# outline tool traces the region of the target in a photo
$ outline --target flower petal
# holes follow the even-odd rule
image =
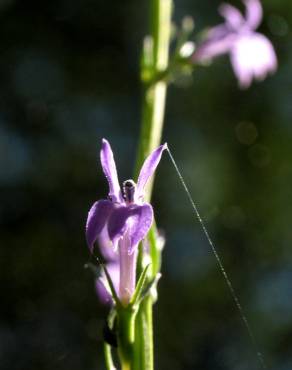
[[[206,35],[203,40],[205,42],[212,42],[223,39],[224,38],[230,34],[230,28],[226,26],[225,22],[224,24],[220,24],[216,26],[212,27],[207,30]]]
[[[269,73],[273,73],[277,67],[277,58],[273,47],[270,41],[263,35],[259,33],[250,33],[252,34],[242,36],[238,38],[231,52],[231,61],[235,74],[239,81],[240,86],[243,88],[247,88],[250,84],[253,78],[260,80],[264,79]]]
[[[261,3],[259,0],[244,0],[244,3],[246,7],[246,22],[249,28],[253,30],[256,30],[260,24],[262,20],[263,15],[263,11]]]
[[[108,230],[109,236],[113,243],[115,243],[122,237],[126,234],[129,241],[128,249],[129,253],[132,253],[134,249],[138,244],[147,234],[152,224],[153,220],[153,210],[151,204],[144,204],[142,205],[138,205],[122,206],[116,207],[111,214],[108,223]]]
[[[165,143],[156,149],[146,158],[140,171],[139,177],[138,177],[136,193],[138,198],[142,196],[143,196],[144,188],[147,183],[149,179],[153,174],[156,168],[160,161],[162,154],[163,151],[167,148],[167,144]]]
[[[100,158],[103,171],[109,185],[109,196],[114,201],[112,202],[117,202],[122,201],[120,188],[115,162],[113,154],[111,147],[109,143],[106,139],[102,139],[102,146],[100,154]]]
[[[106,282],[105,282],[104,278],[98,278],[97,280],[96,278],[95,287],[96,293],[100,301],[103,305],[111,305],[113,304],[113,300],[110,292],[106,286]]]
[[[105,225],[112,211],[113,211],[114,205],[111,201],[105,200],[101,200],[94,203],[89,212],[86,224],[86,235],[87,243],[91,253],[93,252],[93,246],[98,237]]]
[[[96,286],[95,284],[97,294],[100,300],[103,304],[107,304],[112,305],[113,301],[110,289],[105,275],[102,271],[102,276],[96,280]],[[119,286],[119,266],[118,262],[114,263],[110,263],[106,264],[106,267],[114,286],[116,292],[118,292]]]
[[[99,246],[99,250],[106,262],[113,262],[118,260],[118,258],[117,243],[113,244],[113,243],[109,237],[108,232],[107,223],[101,231],[97,238],[98,246]]]
[[[115,244],[116,244],[119,239],[124,235],[127,229],[127,221],[129,217],[130,217],[132,213],[132,209],[128,206],[122,206],[124,205],[118,206],[116,205],[108,221],[108,234],[111,241]]]
[[[235,42],[238,36],[235,32],[229,32],[225,26],[218,26],[209,31],[207,39],[200,44],[195,51],[191,59],[195,62],[202,63],[224,54],[229,53]]]
[[[141,240],[145,238],[153,222],[153,210],[151,205],[147,203],[141,206],[135,206],[132,211],[132,214],[128,222],[128,230],[127,232],[130,239],[129,251],[130,255],[134,250]]]
[[[233,30],[237,31],[240,26],[244,23],[244,19],[241,13],[238,9],[233,6],[229,4],[224,3],[219,6],[219,13],[225,18],[226,22],[226,24],[232,28]]]

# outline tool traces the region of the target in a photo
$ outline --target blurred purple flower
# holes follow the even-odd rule
[[[151,205],[143,201],[144,189],[149,179],[153,174],[161,158],[162,153],[166,147],[166,144],[160,146],[150,154],[142,166],[138,179],[137,184],[132,180],[128,180],[123,183],[123,189],[121,191],[112,150],[107,140],[103,139],[100,155],[102,168],[109,185],[109,192],[107,200],[100,200],[94,203],[89,212],[86,225],[86,235],[87,243],[91,253],[93,252],[94,244],[97,240],[99,244],[102,254],[108,262],[109,272],[115,286],[119,287],[118,292],[119,297],[125,305],[129,302],[134,291],[136,283],[136,268],[137,248],[139,243],[147,234],[153,222],[153,210]],[[101,282],[106,289],[105,277],[101,277],[97,285],[97,291],[101,293]],[[107,294],[100,294],[102,299]]]
[[[260,80],[264,79],[269,73],[273,73],[277,68],[277,58],[273,47],[270,41],[262,34],[255,32],[262,20],[262,7],[259,0],[243,0],[246,7],[246,13],[245,18],[238,9],[228,4],[222,4],[219,8],[219,13],[225,18],[225,23],[212,28],[207,33],[206,37],[203,41],[197,48],[192,57],[192,60],[197,63],[204,62],[220,55],[230,53],[231,62],[234,72],[239,82],[240,87],[245,88],[249,87],[253,78]]]

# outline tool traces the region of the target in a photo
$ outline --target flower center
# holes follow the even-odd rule
[[[127,203],[132,203],[134,202],[134,198],[135,194],[136,186],[135,182],[133,180],[129,179],[129,180],[124,181],[123,186],[123,197]]]

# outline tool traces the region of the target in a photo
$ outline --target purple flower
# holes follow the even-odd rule
[[[86,237],[88,246],[92,254],[94,243],[97,241],[106,260],[111,262],[109,273],[115,285],[119,287],[118,292],[119,297],[124,304],[128,304],[135,289],[136,281],[136,270],[137,248],[139,243],[147,234],[153,222],[153,210],[151,205],[144,202],[144,189],[149,179],[153,174],[161,158],[162,153],[166,148],[166,144],[160,146],[150,154],[142,166],[138,179],[137,184],[132,180],[128,180],[123,183],[122,192],[119,183],[114,158],[110,145],[107,140],[103,139],[100,155],[102,168],[109,185],[109,190],[108,199],[98,201],[94,203],[89,212],[86,225]],[[118,264],[118,268],[114,268],[114,264]]]
[[[277,58],[273,47],[270,41],[262,34],[255,32],[262,20],[262,7],[259,0],[243,0],[246,7],[246,14],[244,18],[240,11],[231,5],[227,4],[222,4],[219,8],[219,12],[225,18],[225,23],[212,28],[207,33],[206,37],[194,53],[192,57],[193,61],[200,63],[214,58],[220,55],[230,53],[231,62],[234,72],[239,82],[240,87],[245,88],[249,87],[253,78],[260,80],[264,79],[269,73],[273,73],[277,67]]]

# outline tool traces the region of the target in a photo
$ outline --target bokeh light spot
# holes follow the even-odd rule
[[[254,143],[258,136],[258,132],[256,126],[251,122],[240,122],[236,127],[235,129],[237,138],[239,142],[245,145],[250,145]]]
[[[274,14],[270,16],[268,20],[268,24],[271,32],[273,34],[276,36],[285,36],[288,34],[289,30],[289,26],[285,18],[279,15]]]

